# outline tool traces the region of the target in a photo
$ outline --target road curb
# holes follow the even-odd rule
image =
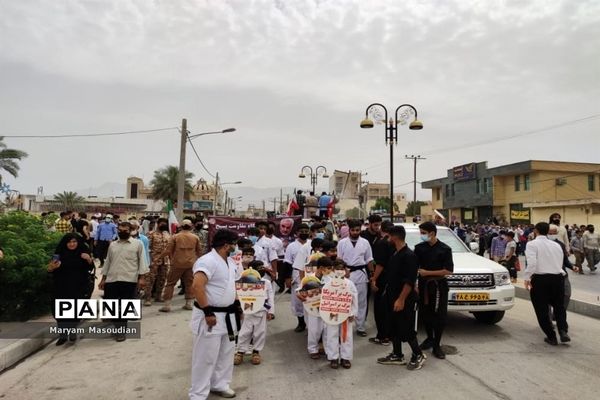
[[[590,317],[600,319],[600,304],[595,304],[571,298],[568,307],[568,311],[576,313]],[[530,300],[529,291],[523,287],[515,286],[515,293],[516,297],[526,300]]]
[[[38,334],[34,335],[34,337],[25,339],[19,339],[5,347],[0,349],[0,373],[16,364],[31,354],[34,353],[56,339],[57,338],[46,338],[42,335],[46,332],[43,330]]]

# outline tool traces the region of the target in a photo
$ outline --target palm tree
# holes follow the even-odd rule
[[[28,157],[26,152],[14,149],[9,149],[3,141],[4,137],[0,135],[0,172],[3,170],[7,172],[14,177],[17,177],[19,169],[19,165],[17,164],[17,160],[19,161],[23,158]],[[0,183],[2,183],[2,177],[0,173]]]
[[[80,206],[81,206],[85,199],[84,197],[80,196],[75,192],[71,192],[63,191],[63,193],[59,193],[54,195],[54,201],[59,202],[63,208],[63,209],[67,209],[71,210]]]
[[[177,199],[179,168],[172,166],[167,166],[167,167],[154,171],[154,176],[150,183],[152,187],[152,199],[167,201]],[[193,188],[190,180],[193,178],[194,174],[190,172],[186,172],[185,175],[184,198],[188,199],[193,192]]]

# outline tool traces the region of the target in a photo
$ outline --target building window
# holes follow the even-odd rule
[[[132,183],[131,185],[130,198],[133,199],[137,199],[138,197],[138,184],[136,183]]]
[[[450,197],[450,186],[451,185],[447,184],[445,186],[445,198]]]
[[[595,191],[595,176],[593,175],[588,175],[588,191]]]
[[[515,192],[521,191],[520,190],[520,175],[516,175],[514,178],[514,188]]]
[[[481,179],[477,179],[476,182],[476,193],[479,194],[481,193]]]
[[[453,182],[451,185],[451,195],[454,196],[455,196],[455,186]]]
[[[436,191],[436,200],[438,200],[439,202],[441,195],[441,188],[437,188]]]
[[[529,191],[530,189],[530,176],[529,174],[525,174],[524,177],[524,191]]]
[[[483,188],[482,186],[483,192],[484,194],[491,193],[492,193],[492,179],[490,178],[483,178]]]

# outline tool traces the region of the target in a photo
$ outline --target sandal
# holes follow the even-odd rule
[[[338,360],[332,360],[330,363],[330,367],[333,369],[337,369],[339,368],[339,364]]]
[[[350,369],[351,367],[351,362],[349,360],[343,359],[342,358],[341,363],[343,368],[346,369]]]
[[[254,354],[253,352],[251,359],[251,363],[254,365],[259,365],[261,362],[261,358],[260,354],[255,352]]]
[[[240,365],[243,361],[243,354],[241,353],[236,353],[234,356],[234,365]]]
[[[310,356],[311,359],[316,360],[320,358],[320,353],[316,352],[318,353],[311,353]]]

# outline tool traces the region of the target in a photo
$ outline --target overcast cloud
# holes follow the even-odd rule
[[[91,133],[176,127],[184,116],[192,133],[236,127],[237,133],[196,138],[195,145],[211,173],[218,171],[224,181],[242,180],[247,187],[309,186],[297,177],[301,165],[324,165],[330,170],[363,170],[369,181],[388,182],[388,154],[381,125],[368,131],[358,128],[367,104],[381,101],[392,110],[403,102],[415,105],[426,128],[418,133],[402,128],[396,152],[396,185],[412,181],[412,163],[403,159],[404,154],[422,154],[429,158],[419,164],[419,181],[441,177],[449,167],[473,161],[488,161],[491,166],[531,159],[600,162],[600,118],[501,142],[495,139],[527,132],[600,113],[600,1],[394,1],[248,1],[108,1],[1,1],[0,9],[0,135]],[[42,185],[46,194],[126,180],[131,174],[149,180],[155,169],[178,162],[178,132],[174,130],[166,133],[78,139],[6,139],[7,145],[29,152],[18,179],[7,179],[14,188],[29,194]],[[187,167],[199,177],[211,180],[188,147]],[[395,189],[411,193],[411,184]],[[485,141],[484,145],[463,147]]]

